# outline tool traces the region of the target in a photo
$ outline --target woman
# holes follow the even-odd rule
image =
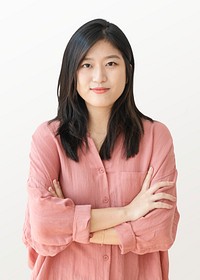
[[[133,91],[134,60],[131,47],[125,35],[117,26],[102,19],[96,19],[86,23],[77,30],[68,43],[64,55],[58,85],[58,113],[55,119],[40,125],[33,135],[30,157],[30,175],[28,181],[28,204],[24,229],[24,240],[29,252],[29,264],[32,269],[31,279],[66,280],[96,280],[101,279],[122,280],[168,280],[168,250],[174,242],[179,218],[176,203],[176,170],[172,138],[166,126],[142,114],[135,105]]]

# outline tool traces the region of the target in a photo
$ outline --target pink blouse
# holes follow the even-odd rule
[[[89,151],[84,146],[79,151],[79,163],[75,162],[66,156],[61,144],[59,136],[55,136],[58,123],[53,121],[49,126],[47,121],[38,127],[33,135],[30,156],[30,174],[28,180],[28,204],[24,226],[23,240],[29,251],[29,265],[32,270],[31,279],[38,280],[168,280],[168,251],[175,239],[179,216],[176,205],[171,210],[159,209],[152,211],[145,216],[135,221],[121,224],[115,227],[120,241],[120,245],[101,245],[89,243],[91,208],[101,208],[121,206],[127,205],[139,192],[150,165],[154,168],[152,184],[157,181],[168,180],[176,182],[177,173],[176,169],[172,138],[166,126],[159,122],[144,121],[144,135],[141,140],[139,154],[127,160],[123,156],[123,146],[122,139],[118,139],[110,160],[102,160],[92,140],[88,135]],[[53,179],[59,179],[65,199],[52,197],[48,191]],[[176,187],[164,187],[165,192],[176,195]]]

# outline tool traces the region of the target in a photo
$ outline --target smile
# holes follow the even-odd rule
[[[90,88],[90,90],[97,94],[102,94],[106,93],[109,89],[110,88],[101,87],[97,87],[95,88]]]

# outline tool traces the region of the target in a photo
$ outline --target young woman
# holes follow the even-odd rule
[[[176,203],[176,179],[177,175],[172,138],[165,125],[142,114],[135,105],[133,91],[134,60],[131,47],[125,35],[117,26],[102,19],[96,19],[86,23],[77,30],[69,41],[64,54],[58,85],[58,112],[55,119],[41,124],[33,135],[30,156],[30,175],[28,181],[28,203],[23,238],[29,253],[29,264],[32,269],[31,279],[44,280],[161,280],[168,280],[168,250],[174,242],[179,218]]]

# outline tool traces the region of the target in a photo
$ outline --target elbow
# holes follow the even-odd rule
[[[34,250],[35,254],[45,257],[53,257],[57,255],[59,253],[64,250],[68,247],[70,243],[62,246],[48,245],[37,243],[36,241],[32,240],[30,243],[31,248]],[[31,262],[32,264],[33,266],[33,262]]]
[[[37,224],[32,228],[31,232],[32,238],[39,244],[43,244],[47,246],[65,246],[69,244],[72,240],[72,234],[66,231],[67,232],[62,231],[58,228],[59,229],[54,228],[54,230],[52,230],[47,227]]]
[[[173,221],[171,222],[171,226],[167,227],[166,231],[165,232],[163,240],[164,242],[164,248],[166,248],[166,250],[170,249],[172,245],[173,245],[176,238],[177,230],[180,217],[179,213],[176,207],[175,210],[173,218]],[[162,251],[166,251],[164,250],[159,250]]]
[[[31,236],[34,241],[38,244],[43,244],[48,245],[52,244],[52,239],[50,230],[47,229],[44,223],[43,225],[40,223],[31,221]]]
[[[31,238],[38,244],[42,244],[46,246],[66,246],[72,241],[73,225],[73,221],[72,216],[73,218],[74,207],[69,207],[64,204],[56,205],[50,204],[46,200],[43,206],[39,200],[39,203],[31,205],[29,213],[29,222],[30,226]]]
[[[180,217],[179,213],[176,207],[175,210],[174,217],[171,227],[168,228],[170,229],[167,233],[166,238],[166,242],[167,250],[171,248],[171,247],[174,243],[176,238],[178,226],[179,221]]]
[[[139,240],[137,237],[136,248],[136,253],[142,255],[147,253],[151,253],[159,251],[168,251],[172,246],[173,245],[176,238],[177,229],[179,220],[179,214],[180,213],[176,212],[173,222],[169,225],[152,233],[152,236],[148,235],[148,237],[144,238],[147,240]]]
[[[133,252],[139,255],[143,255],[148,253],[152,253],[160,251],[168,251],[171,246],[172,246],[174,242],[174,238],[173,237],[166,234],[162,234],[161,238],[155,238],[155,239],[148,242],[137,242],[135,249],[131,252]]]
[[[47,238],[45,238],[45,232],[43,231],[38,231],[37,235],[35,232],[31,230],[28,235],[24,237],[26,246],[30,249],[31,248],[32,255],[34,252],[34,257],[33,255],[30,259],[30,255],[29,258],[32,264],[33,262],[33,256],[35,260],[36,262],[36,257],[37,255],[44,256],[48,256],[52,257],[56,255],[67,248],[72,242],[72,239],[70,235],[67,239],[61,241],[61,239],[57,240],[58,239],[51,240]]]
[[[135,253],[142,255],[147,253],[151,253],[161,251],[167,251],[171,248],[174,243],[176,236],[179,219],[179,214],[177,210],[176,209],[175,214],[172,222],[159,227],[155,230],[151,232],[148,232],[148,234],[143,234],[140,236],[136,236],[136,245],[133,251]]]
[[[52,257],[56,255],[68,247],[72,242],[72,236],[71,234],[67,234],[61,233],[58,229],[57,234],[54,228],[53,235],[51,230],[40,223],[32,223],[28,242],[29,244],[37,253],[38,254],[42,256],[50,256]]]

